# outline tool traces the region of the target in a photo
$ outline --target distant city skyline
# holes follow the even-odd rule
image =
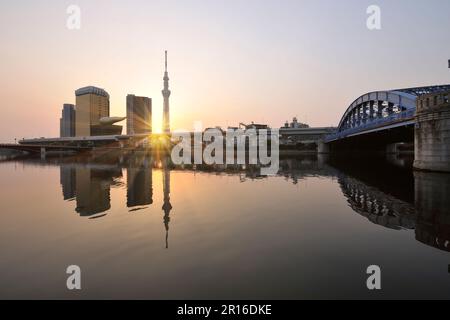
[[[450,49],[448,39],[450,2],[444,0],[422,1],[376,1],[381,10],[382,30],[371,31],[366,28],[367,8],[373,1],[357,0],[337,1],[182,1],[76,1],[81,10],[81,30],[66,29],[67,7],[72,3],[43,0],[31,1],[19,0],[0,4],[0,35],[2,39],[0,91],[2,106],[0,141],[12,141],[16,138],[55,137],[59,136],[59,120],[63,103],[75,104],[74,90],[89,85],[105,88],[110,94],[111,116],[126,116],[126,95],[131,94],[152,98],[154,133],[162,130],[163,98],[161,94],[161,84],[164,67],[162,54],[166,49],[170,52],[171,96],[171,129],[191,129],[195,121],[202,121],[204,127],[220,126],[225,127],[253,121],[279,127],[294,117],[313,126],[336,126],[345,110],[355,97],[370,91],[438,84],[450,83],[450,74],[447,65]]]

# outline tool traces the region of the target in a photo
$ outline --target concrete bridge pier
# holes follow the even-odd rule
[[[46,148],[42,147],[40,149],[40,155],[42,160],[45,160],[46,158]]]
[[[317,142],[317,149],[319,154],[326,154],[330,153],[330,148],[328,144],[327,144],[322,140]]]
[[[417,106],[415,134],[415,156],[414,167],[420,170],[450,172],[450,104],[449,100],[450,96],[450,90],[438,93],[423,95],[417,99]]]

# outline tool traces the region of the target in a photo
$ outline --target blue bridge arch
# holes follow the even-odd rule
[[[408,125],[414,125],[415,121],[416,105],[416,101],[419,96],[426,94],[450,90],[450,85],[438,85],[432,86],[370,92],[359,97],[347,108],[340,121],[337,131],[325,137],[326,143],[362,134]]]

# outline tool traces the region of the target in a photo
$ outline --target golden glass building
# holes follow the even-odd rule
[[[126,101],[127,107],[127,135],[142,134],[152,134],[152,100],[147,97],[141,97],[133,95],[127,95]]]
[[[100,118],[109,117],[110,111],[109,112],[110,107],[109,94],[103,89],[91,86],[81,88],[75,91],[76,99],[75,131],[76,137],[85,136],[92,136],[94,127],[101,125]]]

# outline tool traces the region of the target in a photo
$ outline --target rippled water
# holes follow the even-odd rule
[[[280,173],[275,177],[261,177],[256,167],[173,167],[168,160],[142,155],[119,155],[9,160],[0,162],[0,284],[0,298],[39,298],[213,299],[392,298],[450,298],[449,252],[450,226],[450,174],[412,173],[409,158],[395,157],[368,159],[330,159],[314,156],[282,159]],[[380,265],[382,272],[382,290],[374,293],[366,288],[367,266]],[[80,265],[82,272],[82,291],[68,291],[66,287],[68,265]]]

